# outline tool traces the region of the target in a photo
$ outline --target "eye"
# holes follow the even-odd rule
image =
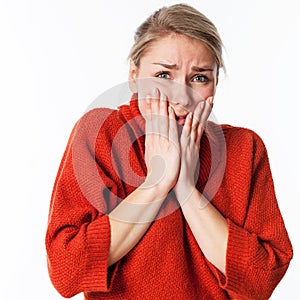
[[[170,79],[171,77],[169,73],[167,72],[162,71],[164,72],[159,72],[159,73],[155,75],[155,77],[165,79]]]
[[[208,77],[204,75],[196,75],[194,76],[192,81],[196,82],[200,82],[204,83],[209,81]]]

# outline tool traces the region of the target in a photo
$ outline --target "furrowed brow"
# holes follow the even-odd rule
[[[200,72],[211,71],[212,73],[213,69],[212,68],[206,67],[201,67],[193,66],[192,69],[193,70],[197,72]]]
[[[175,64],[169,64],[157,62],[155,62],[151,64],[158,65],[159,65],[165,68],[173,70],[174,69],[178,69],[178,66]]]

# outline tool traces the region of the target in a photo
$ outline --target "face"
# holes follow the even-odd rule
[[[194,110],[199,101],[202,101],[215,94],[218,77],[218,68],[215,59],[204,43],[198,40],[192,39],[182,35],[171,34],[167,36],[151,43],[145,51],[140,60],[139,68],[132,61],[130,68],[129,79],[134,85],[135,92],[137,90],[139,101],[139,109],[144,116],[143,100],[146,95],[152,95],[155,88],[159,89],[160,93],[166,96],[169,104],[174,110],[177,116],[185,115],[189,112]]]

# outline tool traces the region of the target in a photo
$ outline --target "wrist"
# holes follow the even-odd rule
[[[165,184],[164,184],[161,182],[156,183],[146,178],[146,180],[140,185],[138,189],[150,195],[153,195],[153,198],[157,199],[155,200],[165,199],[167,196],[170,190],[170,188]]]
[[[178,201],[181,205],[185,203],[191,196],[193,194],[197,191],[198,193],[198,191],[194,185],[190,184],[185,184],[183,185],[177,184],[175,188],[174,189],[175,194]]]

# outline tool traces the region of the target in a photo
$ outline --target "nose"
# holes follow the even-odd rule
[[[173,85],[171,93],[171,97],[170,101],[174,104],[178,104],[186,108],[187,108],[191,107],[194,101],[194,95],[192,88],[185,84],[184,84],[177,82],[173,82]]]

